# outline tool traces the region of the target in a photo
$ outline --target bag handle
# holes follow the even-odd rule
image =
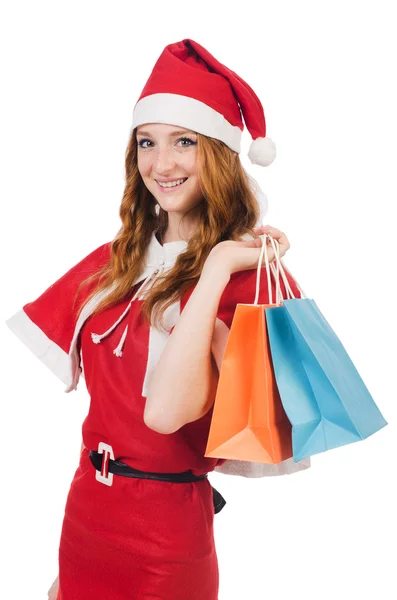
[[[287,298],[285,299],[295,299],[295,297],[285,273],[286,269],[294,280],[301,294],[302,298],[307,297],[303,289],[298,283],[290,270],[286,268],[279,256],[279,243],[268,234],[264,234],[260,236],[262,242],[262,246],[258,262],[256,284],[256,293],[254,302],[254,306],[258,304],[260,281],[260,276],[263,260],[263,256],[265,256],[265,265],[267,273],[267,278],[269,294],[269,304],[273,304],[272,297],[272,290],[270,273],[270,269],[275,280],[276,286],[276,304],[281,305],[283,298],[280,285],[280,273],[285,286]],[[267,243],[267,238],[268,238],[273,247],[277,269],[275,267],[271,262],[269,266]]]
[[[265,258],[265,264],[267,276],[267,280],[269,293],[269,303],[273,305],[272,298],[272,290],[268,255],[267,244],[267,240],[268,234],[264,234],[260,237],[262,245],[258,262],[257,270],[256,285],[256,293],[254,303],[254,305],[258,305],[258,301],[260,284],[260,276],[263,263],[263,255]],[[276,303],[278,304],[281,300],[281,291],[279,283],[279,279],[280,261],[277,261],[277,274],[275,275],[273,266],[272,272],[275,279],[276,287]],[[275,256],[279,253],[278,248],[274,248]]]
[[[287,297],[287,299],[295,299],[295,297],[285,273],[284,266],[281,261],[279,254],[279,245],[278,241],[273,238],[269,234],[269,239],[272,245],[274,252],[277,265],[277,279],[279,280],[280,272],[285,286]],[[276,303],[279,304],[283,299],[280,290],[280,295],[276,298]],[[273,276],[274,274],[274,265],[270,265],[273,269]],[[277,299],[280,298],[278,303]]]
[[[268,236],[273,247],[275,256],[275,260],[279,263],[278,267],[281,273],[288,296],[289,294],[289,299],[295,299],[295,296],[291,288],[288,280],[286,274],[286,272],[290,274],[296,285],[301,295],[302,299],[307,297],[307,295],[292,273],[290,269],[285,266],[279,255],[279,243],[268,234]],[[273,270],[274,275],[274,265],[270,265]],[[275,243],[278,246],[275,249]]]

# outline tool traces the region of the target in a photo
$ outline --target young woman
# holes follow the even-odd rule
[[[252,89],[192,39],[165,47],[135,107],[131,136],[126,153],[126,183],[120,210],[122,225],[114,240],[97,248],[7,322],[10,327],[67,385],[66,391],[75,390],[82,372],[90,395],[90,410],[82,426],[83,446],[79,464],[67,496],[59,550],[59,578],[50,589],[50,596],[62,600],[134,599],[145,600],[218,600],[219,576],[213,529],[213,518],[226,502],[211,485],[206,474],[214,470],[250,476],[239,461],[204,457],[223,352],[237,303],[254,302],[256,273],[261,245],[258,235],[269,233],[278,242],[281,257],[290,247],[285,233],[269,226],[257,227],[261,209],[238,156],[242,128],[241,113],[254,140],[250,153],[252,161],[266,166],[274,159],[274,144],[267,139],[263,109]],[[279,465],[255,465],[264,468],[251,476],[288,473],[309,467],[309,461],[294,464],[291,459]],[[267,274],[263,274],[259,303],[268,303]],[[300,292],[289,276],[295,296]],[[269,246],[269,259],[275,258]]]

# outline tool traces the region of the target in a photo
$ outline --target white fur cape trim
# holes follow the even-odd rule
[[[68,354],[55,343],[47,337],[43,331],[30,319],[22,308],[5,322],[10,329],[27,347],[36,356],[64,383],[67,384],[69,379],[69,359]]]

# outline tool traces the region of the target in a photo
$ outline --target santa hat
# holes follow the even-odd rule
[[[266,123],[262,104],[250,86],[234,72],[222,64],[198,43],[190,39],[185,39],[179,42],[166,46],[156,63],[148,80],[135,106],[133,116],[133,129],[142,124],[149,123],[163,123],[180,126],[222,141],[235,152],[239,153],[242,133],[244,127],[242,117],[253,140],[248,155],[252,163],[264,166],[271,165],[276,155],[275,143],[266,136]]]

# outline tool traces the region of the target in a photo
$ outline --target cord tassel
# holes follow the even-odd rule
[[[108,330],[101,334],[91,333],[92,341],[96,344],[100,343],[102,339],[106,337],[107,335],[113,331],[126,315],[128,312],[130,308],[131,304],[134,299],[133,297],[131,300],[124,311],[111,327]]]
[[[143,290],[148,284],[158,273],[164,271],[163,267],[157,267],[153,273],[149,274],[132,298],[123,312],[120,316],[111,326],[108,330],[101,334],[91,332],[91,337],[94,344],[98,344],[115,329],[128,313],[130,309],[132,302],[141,294]],[[127,334],[128,328],[128,324],[124,331],[121,339],[117,348],[113,351],[116,356],[121,357],[123,345]]]
[[[127,326],[125,328],[119,343],[117,347],[113,350],[113,352],[117,357],[121,357],[122,355],[122,351],[125,340],[127,335],[128,329],[128,323]]]

